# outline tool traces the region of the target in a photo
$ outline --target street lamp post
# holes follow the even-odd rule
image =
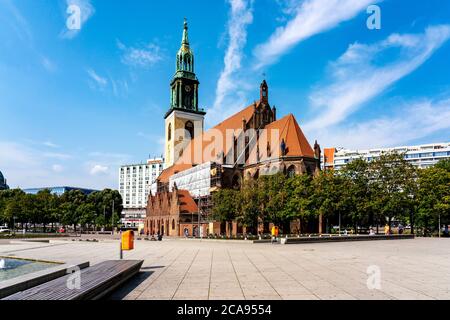
[[[105,231],[106,227],[106,205],[104,205],[104,219],[103,223],[104,221],[102,232],[105,232],[106,230]]]
[[[200,224],[200,218],[201,202],[201,190],[199,187],[199,194],[198,211],[198,226],[197,233],[198,231],[198,236],[201,240]]]
[[[192,237],[194,237],[194,231],[193,226],[194,228],[193,216],[193,212],[191,212],[191,225]]]
[[[438,233],[438,237],[441,238],[441,215],[439,212],[439,222]]]
[[[17,218],[16,216],[13,216],[13,234],[15,237],[15,226],[16,222],[15,222]]]
[[[114,225],[113,227],[114,223],[114,200],[112,200],[112,215],[111,220],[112,218],[111,222],[112,222],[111,228],[112,226],[112,235],[114,235]]]
[[[341,213],[339,213],[339,236],[341,236]]]

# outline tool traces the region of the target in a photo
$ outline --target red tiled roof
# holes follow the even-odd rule
[[[183,154],[175,165],[163,171],[159,178],[160,182],[168,182],[170,178],[176,171],[180,172],[196,165],[211,161],[218,161],[222,151],[226,156],[233,145],[227,136],[226,131],[230,129],[235,130],[241,130],[243,126],[243,119],[249,124],[254,114],[256,109],[262,107],[261,101],[249,106],[233,115],[209,130],[198,136],[191,141],[184,150]],[[286,156],[294,156],[314,158],[315,154],[313,149],[309,143],[293,115],[289,114],[281,119],[268,124],[265,128],[267,131],[267,141],[270,141],[270,147],[272,156],[280,154],[281,141],[284,139],[286,146]],[[272,142],[271,136],[272,130],[278,130],[279,134],[279,138],[277,142]],[[266,146],[260,146],[260,152],[264,153],[266,150]],[[223,140],[216,143],[216,138],[220,138]],[[216,134],[218,130],[222,135]]]
[[[296,156],[309,157],[314,158],[315,155],[313,150],[293,115],[289,114],[283,118],[267,125],[266,128],[268,131],[268,140],[271,141],[270,138],[272,130],[279,130],[279,139],[280,143],[276,146],[271,146],[271,149],[274,150],[274,148],[279,148],[283,139],[284,139],[286,146],[286,156]]]
[[[178,200],[180,204],[180,213],[197,213],[198,211],[198,207],[194,200],[190,194],[189,191],[185,190],[177,190],[176,193],[177,191]]]
[[[252,117],[254,113],[255,105],[253,104],[238,112],[202,134],[193,139],[187,146],[185,150],[187,150],[178,161],[178,163],[190,163],[199,164],[211,161],[216,161],[218,155],[223,151],[226,155],[231,147],[232,146],[228,146],[226,132],[226,130],[232,129],[237,130],[242,129],[242,121],[246,119],[247,123]],[[213,139],[217,138],[217,131],[220,131],[223,140],[217,144],[227,150],[217,150],[213,148],[215,140]],[[201,145],[201,162],[198,161],[199,154],[195,155],[196,149]],[[208,150],[212,152],[204,152]],[[258,103],[256,107],[259,107]]]

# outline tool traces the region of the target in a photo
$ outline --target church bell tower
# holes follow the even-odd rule
[[[190,140],[203,133],[205,111],[198,108],[198,96],[199,82],[195,73],[195,62],[193,50],[190,48],[188,36],[188,25],[185,18],[181,47],[176,56],[176,72],[170,84],[171,88],[170,107],[165,116],[165,164],[166,168],[172,166],[182,156],[184,148]]]

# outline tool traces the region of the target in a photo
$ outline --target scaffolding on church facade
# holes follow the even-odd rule
[[[175,174],[169,179],[169,192],[173,190],[175,184],[179,190],[187,190],[194,199],[199,207],[200,212],[204,221],[209,216],[212,206],[211,197],[211,193],[221,186],[221,167],[219,164],[212,162],[205,163]]]

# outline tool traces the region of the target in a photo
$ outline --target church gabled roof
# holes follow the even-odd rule
[[[198,164],[210,161],[219,161],[219,155],[223,151],[225,155],[229,152],[232,146],[227,139],[226,131],[229,129],[237,130],[242,129],[243,121],[249,122],[255,113],[255,109],[259,108],[261,103],[251,105],[233,115],[209,130],[193,139],[188,145],[178,163],[189,163]],[[271,141],[271,134],[272,130],[279,130],[279,142],[271,145],[272,154],[278,154],[275,148],[279,148],[283,139],[287,147],[285,156],[293,156],[314,158],[314,152],[293,115],[291,114],[277,121],[275,121],[265,126],[267,131],[268,141]],[[215,145],[214,140],[217,136],[217,130],[221,133],[223,141]],[[198,160],[199,154],[195,150],[199,145],[202,149],[202,158]],[[219,146],[223,149],[218,150]]]
[[[163,212],[167,212],[172,205],[172,201],[176,198],[179,209],[180,214],[188,214],[197,213],[199,209],[194,199],[187,190],[179,190],[174,188],[172,192],[166,191],[157,193],[156,195],[150,195],[149,200],[147,206],[147,216],[152,215],[158,215]]]
[[[180,207],[180,213],[197,213],[199,209],[197,205],[192,197],[189,192],[190,191],[184,190],[176,190],[177,195]]]
[[[266,126],[268,130],[269,139],[270,137],[271,130],[275,129],[279,129],[279,138],[280,142],[284,140],[286,147],[286,152],[285,156],[298,157],[309,157],[314,158],[314,151],[309,143],[306,138],[304,134],[293,115],[290,114],[277,121],[273,122]],[[273,148],[276,146],[271,146]]]
[[[231,149],[230,143],[227,143],[227,130],[237,130],[242,129],[242,124],[243,120],[248,122],[252,117],[256,106],[253,104],[236,113],[202,134],[194,138],[186,147],[182,157],[178,161],[178,163],[188,163],[199,164],[211,161],[218,161],[218,155],[223,151],[226,155]],[[219,131],[221,133],[222,141],[218,141],[217,146],[220,148],[215,148],[217,135]],[[197,159],[199,155],[196,149],[201,145],[201,159]],[[260,106],[258,103],[256,107]]]
[[[222,157],[228,157],[234,146],[234,140],[241,134],[243,129],[253,128],[266,129],[263,134],[267,133],[266,140],[260,136],[257,144],[253,143],[248,145],[258,145],[258,149],[255,148],[249,151],[256,155],[259,149],[259,158],[249,156],[246,162],[247,166],[263,160],[278,158],[282,156],[315,158],[315,153],[305,136],[294,116],[290,114],[279,120],[276,120],[276,111],[275,107],[271,110],[268,101],[268,96],[267,83],[264,81],[261,85],[260,100],[250,105],[226,119],[207,131],[200,134],[190,141],[185,146],[180,157],[174,165],[163,171],[158,180],[163,183],[167,183],[172,175],[198,165],[208,162],[223,162]],[[237,162],[240,163],[244,152],[239,150],[238,158]],[[284,154],[281,154],[282,144],[284,140]],[[276,137],[274,131],[278,132]]]

